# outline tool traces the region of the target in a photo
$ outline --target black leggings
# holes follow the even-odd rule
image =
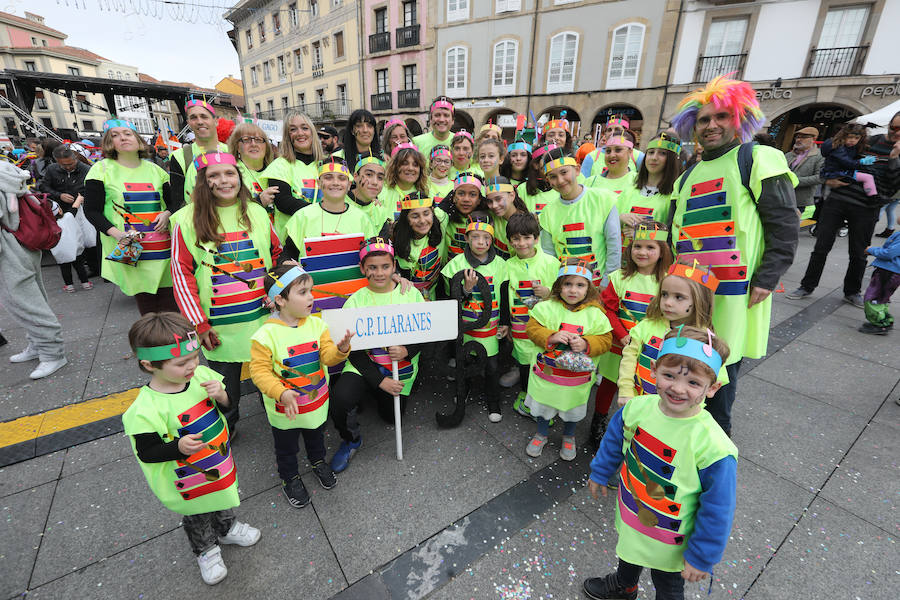
[[[651,569],[651,579],[656,589],[656,600],[684,600],[684,581],[680,572],[670,572]],[[620,584],[627,589],[637,588],[640,575],[644,567],[632,564],[620,559],[616,573]]]
[[[60,263],[59,265],[62,277],[66,286],[73,285],[72,267],[74,267],[75,270],[81,283],[85,283],[89,281],[87,270],[84,262],[83,255],[79,255],[75,261],[67,263]]]
[[[223,362],[208,360],[208,367],[224,377],[223,385],[230,401],[229,407],[223,412],[229,427],[229,431],[233,434],[237,422],[239,418],[239,407],[241,392],[241,380],[242,362]],[[257,390],[256,394],[260,394]]]
[[[374,398],[377,405],[378,414],[385,423],[394,424],[394,418],[393,397],[378,387],[373,387],[367,383],[363,377],[355,373],[348,372],[342,374],[336,385],[332,388],[329,409],[332,420],[342,439],[348,442],[357,442],[360,438],[360,429],[357,417],[358,407],[365,398]],[[400,395],[401,414],[405,414],[408,396]]]
[[[275,454],[278,471],[282,480],[286,482],[299,474],[297,455],[299,448],[299,439],[302,435],[308,459],[312,465],[324,460],[326,453],[324,438],[324,423],[316,429],[305,429],[301,428],[284,430],[272,427]]]

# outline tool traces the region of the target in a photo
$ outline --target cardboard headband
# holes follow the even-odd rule
[[[658,225],[655,224],[651,226],[645,223],[639,223],[634,231],[634,240],[637,241],[643,240],[652,241],[667,241],[669,238],[669,232]]]
[[[619,117],[611,117],[607,122],[605,126],[606,128],[610,128],[616,126],[620,126],[624,129],[629,129],[629,121]]]
[[[488,233],[493,237],[494,235],[494,228],[491,224],[484,221],[470,221],[466,227],[466,234],[473,231],[484,231]]]
[[[449,147],[444,145],[437,145],[432,148],[430,155],[430,161],[437,157],[445,157],[452,160],[452,155],[451,151]]]
[[[211,104],[204,100],[199,100],[192,98],[184,105],[185,113],[189,108],[196,107],[200,107],[205,109],[210,112],[213,117],[217,116],[216,115],[215,111]]]
[[[524,141],[517,141],[508,145],[507,147],[508,153],[516,150],[523,150],[531,154],[533,149],[531,145]]]
[[[355,166],[354,173],[358,173],[362,167],[370,164],[379,165],[383,170],[385,166],[384,161],[375,156],[370,155],[363,158],[358,161]]]
[[[102,128],[103,132],[105,132],[113,128],[120,127],[128,128],[135,132],[137,131],[135,125],[129,121],[123,119],[113,118],[105,121]]]
[[[513,193],[515,190],[514,186],[510,183],[488,183],[484,188],[484,194],[486,195],[490,193],[502,192]]]
[[[278,277],[271,272],[267,274],[274,279],[274,283],[267,291],[267,295],[270,300],[274,300],[275,297],[280,294],[295,280],[307,274],[305,270],[298,266],[294,266],[282,276]]]
[[[433,206],[434,201],[432,197],[427,195],[423,195],[419,192],[415,192],[404,197],[400,202],[401,210],[409,210],[429,207]]]
[[[163,361],[183,356],[200,349],[199,337],[195,331],[190,331],[185,338],[177,334],[173,334],[174,343],[168,345],[149,347],[137,347],[135,351],[136,356],[139,360],[158,361]]]
[[[550,120],[546,122],[542,129],[543,136],[544,134],[545,136],[547,132],[553,129],[561,129],[567,132],[569,131],[568,126],[568,121],[565,119],[556,119],[554,120]]]
[[[707,328],[708,341],[705,343],[694,339],[681,336],[682,325],[678,328],[676,336],[664,340],[658,353],[657,361],[667,354],[673,354],[695,359],[707,365],[714,373],[718,374],[722,366],[723,361],[720,354],[712,347],[712,331]]]
[[[707,265],[703,271],[698,265],[696,258],[692,266],[679,263],[675,263],[671,265],[668,271],[668,275],[675,275],[691,279],[714,292],[715,292],[720,282]]]
[[[476,187],[481,194],[483,186],[482,182],[475,174],[468,172],[463,172],[458,174],[454,181],[454,191],[463,185],[472,185]]]
[[[502,136],[502,130],[499,126],[495,124],[490,123],[484,125],[480,128],[479,133],[483,133],[489,131],[493,131]]]
[[[432,112],[437,108],[443,108],[448,110],[452,113],[454,113],[454,107],[453,103],[447,100],[437,100],[432,103],[430,108],[430,112]]]
[[[605,147],[616,146],[623,146],[633,150],[634,144],[632,142],[623,136],[613,136],[608,139],[604,145]]]
[[[593,277],[590,269],[585,265],[580,263],[578,264],[570,264],[561,266],[558,273],[558,278],[570,275],[582,277],[591,282]]]
[[[343,162],[331,161],[321,165],[318,170],[318,177],[320,177],[326,173],[337,173],[342,174],[349,179],[350,177],[350,173],[348,168]]]
[[[394,249],[390,240],[386,240],[382,238],[373,238],[365,241],[359,251],[359,259],[361,264],[368,255],[374,252],[386,252],[392,257],[394,257]]]
[[[475,142],[474,143],[474,138],[471,133],[463,129],[462,129],[454,134],[454,138],[463,137],[469,140],[474,146]]]
[[[391,152],[391,159],[401,150],[406,149],[412,150],[418,152],[418,147],[414,144],[409,142],[405,142],[397,145]]]
[[[544,165],[543,170],[545,175],[548,175],[552,170],[566,166],[571,166],[577,168],[578,165],[576,160],[571,157],[564,157],[560,158],[547,161]]]
[[[555,149],[559,148],[559,146],[555,144],[548,144],[534,149],[532,157],[533,160],[539,158],[545,154]]]
[[[222,164],[231,165],[236,167],[237,163],[236,158],[231,154],[223,152],[210,152],[199,155],[194,161],[194,165],[197,171],[199,171],[211,165],[217,165]]]
[[[387,131],[394,126],[399,125],[403,126],[404,128],[408,130],[407,126],[403,120],[398,118],[391,118],[385,125],[383,131]]]
[[[647,147],[649,149],[659,148],[670,151],[678,155],[679,155],[682,149],[681,145],[667,136],[663,133],[657,138],[650,141]]]

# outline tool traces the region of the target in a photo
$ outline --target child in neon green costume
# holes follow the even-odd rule
[[[625,191],[634,186],[636,172],[631,170],[629,161],[633,146],[632,142],[621,136],[609,137],[605,145],[604,159],[605,167],[601,172],[590,177],[585,185],[611,191],[618,196]]]
[[[260,531],[236,520],[232,509],[240,504],[236,468],[233,460],[228,427],[218,408],[229,406],[229,398],[221,382],[222,376],[199,363],[199,343],[197,334],[188,320],[175,312],[145,314],[129,330],[129,343],[138,360],[140,369],[150,375],[150,382],[141,388],[135,400],[122,417],[125,432],[151,490],[167,508],[182,515],[182,524],[198,563],[204,582],[212,586],[228,575],[218,544],[254,545],[260,538]]]

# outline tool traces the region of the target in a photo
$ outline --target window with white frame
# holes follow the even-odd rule
[[[832,9],[827,12],[817,46],[817,48],[843,48],[859,46],[868,18],[869,6],[855,6],[850,7]]]
[[[447,0],[447,21],[453,21],[467,19],[469,15],[469,4],[468,0]]]
[[[271,70],[269,61],[265,61],[262,63],[263,69],[263,78],[265,82],[269,82],[271,79]]]
[[[277,58],[277,66],[279,78],[282,80],[286,78],[287,72],[284,55],[279,55]]]
[[[550,45],[550,59],[546,93],[572,92],[574,87],[579,36],[576,32],[563,32],[552,37]]]
[[[506,95],[515,93],[515,80],[517,61],[517,53],[518,45],[516,41],[512,40],[504,40],[494,45],[493,56],[492,95]]]
[[[467,83],[466,79],[467,59],[467,48],[460,46],[456,46],[448,49],[446,53],[445,67],[446,69],[446,85],[445,92],[448,97],[463,97],[467,95]]]
[[[281,34],[280,12],[275,12],[271,14],[272,20],[274,35],[277,36]]]
[[[288,6],[288,14],[290,27],[293,28],[297,27],[299,23],[299,15],[296,1]]]
[[[614,30],[613,35],[607,81],[607,88],[625,88],[636,87],[637,83],[643,44],[645,26],[637,23],[631,23],[620,26]]]
[[[252,29],[247,29],[245,32],[246,46],[248,50],[253,48],[253,44]]]
[[[293,52],[294,58],[294,69],[298,72],[302,70],[302,52],[300,48],[296,48]]]
[[[496,0],[496,13],[499,13],[512,11],[516,11],[520,10],[521,6],[521,0]]]
[[[707,40],[704,52],[704,57],[737,55],[742,53],[748,22],[746,17],[741,18],[716,20],[711,22],[707,34]]]
[[[388,69],[379,69],[375,71],[376,77],[376,94],[382,94],[389,93],[390,90],[389,83]]]
[[[250,77],[252,86],[257,86],[259,82],[258,71],[258,66],[250,66]]]
[[[404,65],[403,68],[404,90],[413,90],[418,89],[417,68],[416,64]]]

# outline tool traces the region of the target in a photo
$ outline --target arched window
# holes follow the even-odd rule
[[[446,53],[445,70],[446,68],[446,85],[445,92],[448,97],[465,97],[467,94],[467,49],[462,46],[455,46],[448,49]]]
[[[645,29],[644,25],[637,23],[629,23],[616,28],[613,33],[610,58],[608,67],[607,88],[628,88],[637,86]]]
[[[552,37],[550,45],[550,58],[547,83],[547,93],[573,92],[574,87],[579,36],[576,32],[563,32]]]
[[[503,40],[494,45],[493,50],[492,95],[507,95],[515,93],[518,42],[511,40]]]

